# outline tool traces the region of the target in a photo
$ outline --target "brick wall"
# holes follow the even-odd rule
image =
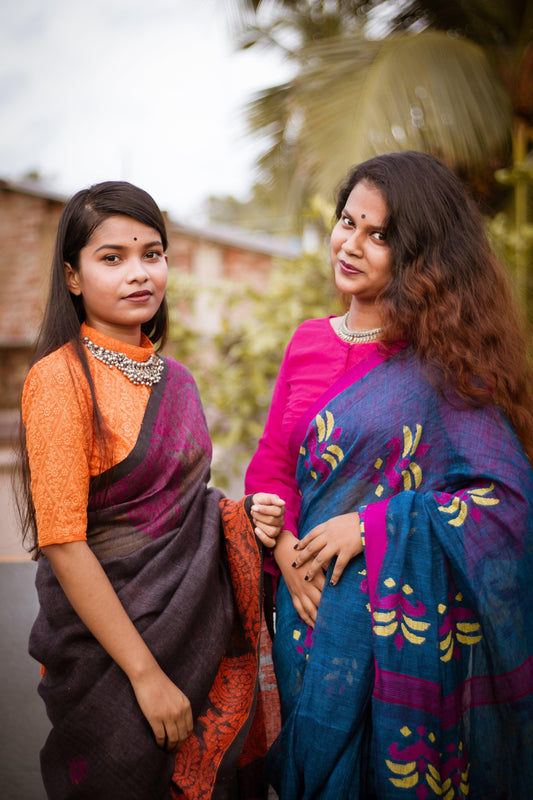
[[[12,189],[0,181],[0,240],[2,244],[0,255],[0,346],[28,346],[33,342],[39,325],[46,292],[48,270],[52,255],[56,229],[63,206],[60,200]]]

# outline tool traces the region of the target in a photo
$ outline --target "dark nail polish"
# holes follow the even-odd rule
[[[299,543],[297,543],[295,544],[293,549],[297,550],[299,545]]]
[[[295,562],[293,562],[292,565],[293,568],[297,566],[297,563]]]
[[[307,574],[305,577],[305,581],[309,581],[309,577]]]

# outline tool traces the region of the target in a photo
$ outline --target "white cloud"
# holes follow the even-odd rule
[[[242,107],[254,91],[287,78],[289,68],[276,55],[263,51],[234,53],[222,2],[213,0],[111,0],[46,0],[5,0],[0,9],[0,177],[17,177],[34,167],[51,180],[51,188],[69,194],[90,183],[105,179],[126,178],[148,189],[162,206],[180,218],[191,217],[208,194],[235,194],[242,197],[253,180],[252,168],[259,144],[246,138]]]

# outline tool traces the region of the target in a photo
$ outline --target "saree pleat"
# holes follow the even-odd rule
[[[407,350],[388,358],[357,379],[346,378],[309,423],[300,447],[297,475],[302,497],[299,536],[333,516],[358,510],[364,530],[364,553],[352,560],[336,587],[326,580],[314,630],[307,628],[297,616],[283,580],[278,591],[274,658],[282,702],[283,728],[268,757],[268,774],[283,800],[385,798],[497,800],[533,796],[533,473],[511,427],[496,409],[453,406],[428,380],[414,355]]]
[[[156,746],[152,731],[139,708],[129,681],[75,614],[44,557],[38,565],[37,582],[41,610],[31,632],[30,651],[46,668],[39,689],[54,727],[41,753],[43,779],[50,798],[90,800],[206,798],[216,795],[215,788],[235,780],[236,767],[252,723],[258,695],[257,679],[261,614],[261,554],[243,503],[223,502],[220,491],[207,488],[212,448],[194,381],[185,367],[167,360],[163,379],[152,390],[138,442],[129,457],[92,486],[88,509],[88,542],[100,561],[127,612],[164,671],[190,699],[195,721],[194,732],[177,754],[167,754]],[[243,766],[253,799],[264,794],[265,782],[261,760],[267,745],[263,744]],[[225,538],[222,534],[220,507],[222,501]]]

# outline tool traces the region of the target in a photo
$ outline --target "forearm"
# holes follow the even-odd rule
[[[137,680],[159,666],[127,614],[101,565],[85,541],[48,545],[42,549],[48,559],[57,578],[76,613],[110,656],[124,671],[131,681]]]

